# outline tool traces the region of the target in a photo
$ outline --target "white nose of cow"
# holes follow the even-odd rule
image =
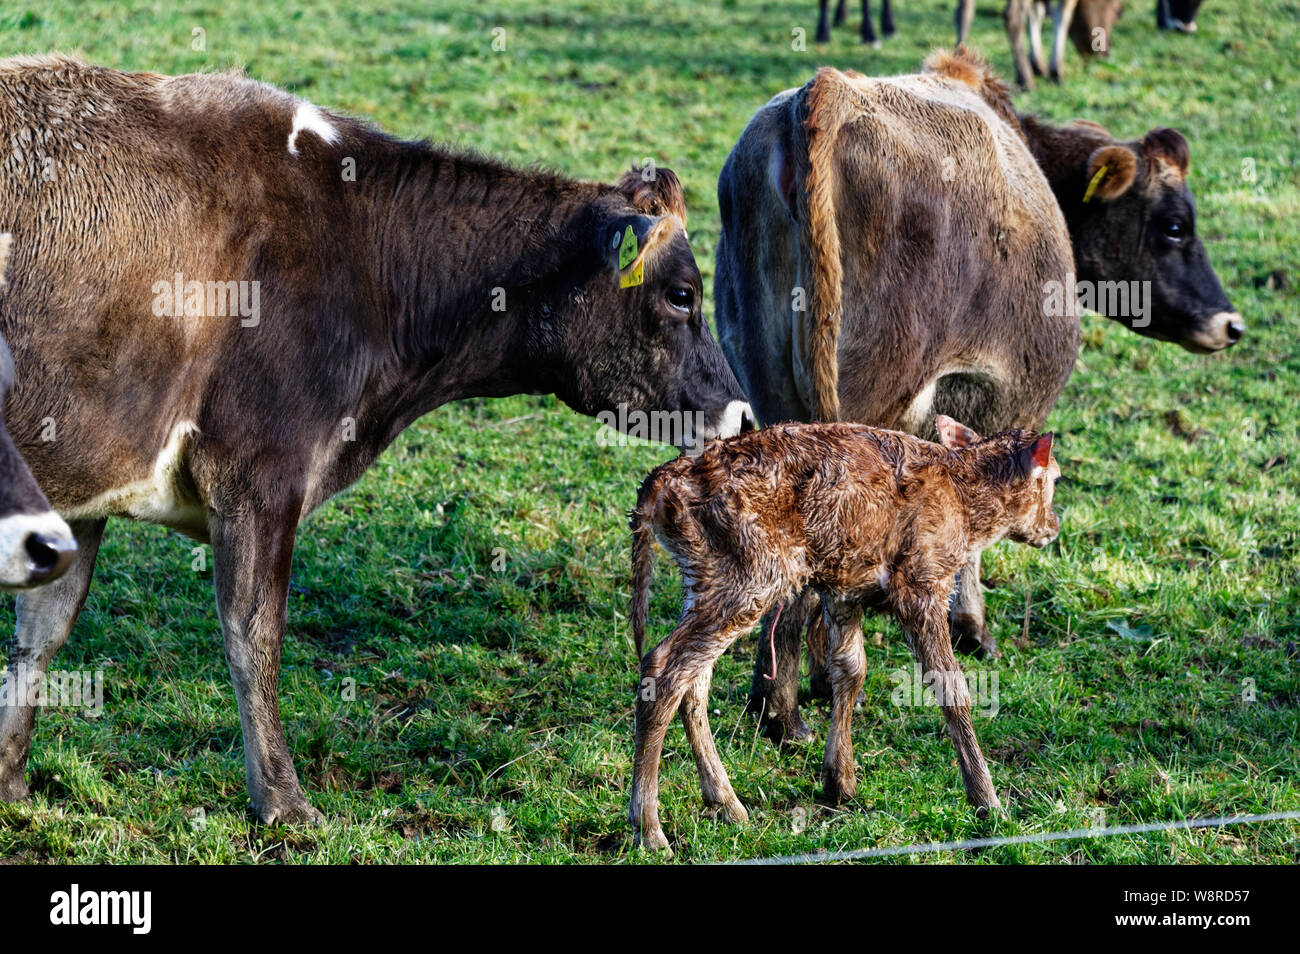
[[[753,413],[750,405],[746,402],[736,400],[729,402],[719,420],[710,428],[705,428],[705,439],[730,437],[751,429],[755,426]]]
[[[1242,338],[1245,328],[1244,321],[1239,313],[1224,311],[1215,314],[1204,320],[1201,326],[1188,340],[1189,350],[1204,352],[1222,350],[1235,344]]]
[[[53,510],[38,514],[12,514],[0,519],[0,588],[12,590],[29,588],[50,582],[63,574],[75,560],[77,549],[75,539],[65,521]]]

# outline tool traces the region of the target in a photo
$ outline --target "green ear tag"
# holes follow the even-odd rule
[[[631,225],[627,225],[619,250],[619,270],[625,269],[636,257],[638,250],[637,238]]]

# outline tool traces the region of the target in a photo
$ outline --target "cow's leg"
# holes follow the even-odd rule
[[[874,48],[879,49],[882,45],[877,37],[871,17],[869,0],[862,0],[862,16],[861,39],[864,44],[869,44]]]
[[[1077,4],[1077,0],[1060,0],[1052,8],[1053,32],[1053,45],[1050,69],[1050,76],[1054,81],[1059,82],[1063,79],[1065,49],[1071,23]]]
[[[861,626],[861,607],[854,603],[825,603],[823,611],[827,634],[828,660],[827,667],[833,690],[832,710],[823,763],[824,797],[833,804],[851,798],[856,794],[857,782],[852,751],[852,717],[854,706],[865,679],[866,665]]]
[[[828,15],[829,0],[820,0],[819,5],[819,15],[818,24],[815,36],[815,42],[821,44],[829,42],[830,36],[830,26]],[[841,0],[841,10],[843,7],[843,0]]]
[[[711,664],[701,672],[686,691],[680,710],[687,737],[695,758],[705,804],[720,807],[730,821],[742,823],[748,820],[748,813],[734,792],[724,767],[717,752],[708,718],[707,708],[712,669]]]
[[[958,45],[966,43],[972,27],[975,10],[975,0],[958,0],[957,8],[955,12],[955,21]]]
[[[767,737],[778,743],[810,740],[814,735],[800,715],[798,703],[799,667],[804,630],[811,613],[817,610],[816,594],[806,589],[784,606],[773,634],[772,627],[775,611],[769,612],[762,620],[753,678],[747,709],[758,715]],[[776,671],[772,671],[773,649],[776,657]]]
[[[1025,41],[1027,33],[1029,0],[1009,0],[1004,12],[1005,25],[1015,64],[1017,83],[1026,90],[1032,90],[1034,86],[1033,74],[1025,48]]]
[[[896,30],[892,13],[892,0],[882,0],[881,31],[883,37],[888,38],[896,34]]]
[[[752,615],[733,617],[700,601],[695,603],[666,639],[643,657],[636,706],[633,775],[628,817],[637,845],[655,850],[668,850],[669,846],[660,823],[658,809],[658,771],[667,727],[689,691],[698,690],[697,683],[711,668],[727,646],[758,622]],[[710,768],[727,780],[714,749]]]
[[[78,553],[72,565],[63,576],[48,585],[19,593],[16,602],[16,634],[3,687],[0,691],[0,801],[18,801],[28,796],[24,776],[35,724],[36,708],[27,704],[55,655],[67,640],[87,595],[105,520],[89,521],[72,521],[70,527],[77,541]]]
[[[1042,29],[1046,15],[1045,4],[1040,0],[1035,0],[1030,6],[1028,13],[1028,23],[1027,27],[1030,51],[1031,66],[1035,75],[1040,77],[1047,75],[1047,63],[1042,44]]]
[[[994,658],[1001,655],[995,640],[986,628],[985,605],[980,579],[981,552],[975,552],[957,576],[950,606],[950,619],[953,644],[958,651],[978,657],[986,656]]]
[[[1159,30],[1166,30],[1171,28],[1172,24],[1172,18],[1170,12],[1169,0],[1157,0],[1156,8],[1157,26]]]
[[[970,716],[970,698],[963,674],[953,653],[941,591],[926,595],[920,594],[898,609],[898,616],[907,633],[909,643],[921,667],[923,678],[930,682],[942,708],[948,731],[956,749],[968,801],[976,808],[979,817],[986,817],[989,810],[1000,807],[988,768],[977,741]]]
[[[238,516],[213,515],[210,522],[218,610],[224,637],[225,654],[236,693],[243,739],[247,786],[255,813],[263,823],[315,823],[324,820],[302,793],[281,725],[277,695],[288,588],[299,507],[295,506],[266,508],[250,505]]]
[[[838,27],[843,25],[847,16],[847,0],[838,0],[835,11],[833,24]]]

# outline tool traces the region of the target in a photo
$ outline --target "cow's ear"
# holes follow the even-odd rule
[[[1040,469],[1046,469],[1050,463],[1054,437],[1054,433],[1048,432],[1038,436],[1032,443],[1022,449],[1022,462],[1024,470],[1032,476]]]
[[[968,427],[945,415],[936,415],[935,423],[942,445],[951,448],[959,448],[968,446],[979,441],[979,435]]]
[[[1137,155],[1127,146],[1115,144],[1102,147],[1094,151],[1088,159],[1087,184],[1082,200],[1085,204],[1094,201],[1110,201],[1120,196],[1130,188],[1136,177],[1138,161]]]
[[[624,174],[617,184],[617,188],[627,197],[629,203],[639,211],[653,216],[675,215],[686,228],[686,210],[682,186],[677,176],[669,169],[648,164],[640,169],[633,169]]]
[[[1186,140],[1178,131],[1168,128],[1157,128],[1148,132],[1141,141],[1143,152],[1148,161],[1159,159],[1170,163],[1177,167],[1185,178],[1189,168],[1190,152]]]
[[[631,214],[614,216],[606,220],[599,237],[601,255],[607,266],[619,271],[626,269],[643,253],[650,235],[660,220],[653,216]]]

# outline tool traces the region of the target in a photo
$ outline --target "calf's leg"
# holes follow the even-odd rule
[[[24,776],[34,730],[36,711],[27,702],[43,677],[54,656],[67,640],[87,596],[105,519],[69,523],[79,548],[74,563],[62,577],[45,586],[19,593],[17,597],[15,642],[0,697],[0,801],[19,801],[29,795]]]
[[[824,797],[833,804],[856,795],[857,783],[852,751],[852,717],[854,706],[865,679],[866,664],[861,625],[861,608],[857,604],[826,602],[823,612],[827,634],[827,670],[833,690],[832,710],[823,763]]]
[[[300,787],[280,719],[277,694],[289,579],[299,506],[261,508],[255,504],[246,506],[238,516],[213,515],[210,521],[218,611],[223,631],[225,654],[236,693],[243,739],[247,784],[254,811],[263,823],[318,823],[324,819],[307,800]]]
[[[707,705],[712,672],[711,665],[697,676],[685,693],[680,710],[687,737],[695,758],[705,805],[720,807],[729,820],[740,823],[748,821],[748,813],[734,792],[724,767],[717,752],[708,718]]]
[[[931,681],[941,706],[950,736],[955,746],[968,800],[976,809],[978,817],[986,817],[989,810],[1000,806],[988,768],[977,741],[970,716],[970,698],[963,674],[953,653],[943,601],[944,590],[913,599],[899,608],[898,614],[925,679]]]

